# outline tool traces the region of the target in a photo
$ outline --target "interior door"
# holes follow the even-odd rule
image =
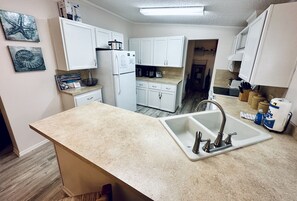
[[[118,75],[114,75],[115,92],[116,106],[118,107],[132,111],[136,111],[136,79],[134,71],[133,73],[127,73]]]

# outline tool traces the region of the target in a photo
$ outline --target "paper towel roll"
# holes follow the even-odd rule
[[[286,99],[282,98],[275,98],[270,101],[270,103],[269,110],[266,116],[267,122],[266,120],[266,126],[264,120],[264,125],[269,128],[276,131],[282,131],[284,128],[287,122],[288,118],[288,114],[289,114],[291,109],[292,103]]]

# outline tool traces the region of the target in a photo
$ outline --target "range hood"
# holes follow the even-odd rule
[[[236,52],[236,53],[228,57],[228,60],[231,61],[242,61],[243,53],[244,52]]]

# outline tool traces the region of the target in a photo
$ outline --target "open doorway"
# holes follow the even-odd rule
[[[185,85],[183,97],[185,102],[191,101],[200,102],[200,101],[208,98],[208,93],[210,86],[210,84],[213,73],[218,40],[215,39],[211,40],[189,40],[188,45],[186,63],[184,74],[185,80]]]
[[[12,142],[10,138],[8,130],[3,116],[2,113],[1,108],[0,110],[0,156],[13,151],[13,147]]]

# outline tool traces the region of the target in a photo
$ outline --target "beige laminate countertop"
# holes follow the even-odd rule
[[[154,82],[168,84],[173,84],[175,85],[179,84],[182,80],[181,78],[175,77],[169,77],[155,78],[141,77],[137,77],[136,80],[139,81],[145,81]]]
[[[153,200],[212,200],[268,200],[297,200],[297,190],[296,186],[297,180],[297,142],[289,135],[272,134],[273,139],[261,143],[195,162],[190,161],[160,123],[158,119],[125,110],[100,103],[95,102],[89,105],[74,108],[31,124],[32,128],[50,140],[63,146],[74,152],[78,155],[114,176]],[[218,97],[218,102],[222,103],[228,114],[231,107],[231,116],[237,113],[234,108],[238,103],[236,99],[231,100]]]
[[[61,94],[62,93],[68,94],[74,96],[78,95],[92,91],[100,89],[102,89],[102,86],[100,85],[96,85],[94,86],[82,87],[78,88],[74,88],[65,90],[61,90]]]

